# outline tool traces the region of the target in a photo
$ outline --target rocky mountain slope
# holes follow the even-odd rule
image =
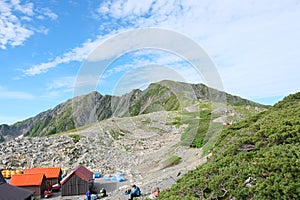
[[[81,164],[93,171],[108,174],[119,172],[124,172],[129,183],[138,183],[144,191],[150,191],[151,186],[159,184],[161,188],[166,188],[174,184],[177,172],[184,174],[205,161],[206,157],[213,148],[217,138],[224,126],[224,122],[234,122],[265,109],[265,106],[209,88],[201,84],[196,85],[169,81],[164,81],[157,83],[153,83],[145,91],[135,90],[120,97],[110,96],[103,96],[96,92],[74,98],[34,117],[15,124],[11,126],[1,125],[2,134],[12,139],[0,143],[0,169],[22,169],[36,167],[60,166],[66,171],[71,170]]]
[[[0,169],[20,169],[36,167],[60,166],[64,170],[69,171],[81,164],[95,172],[101,172],[102,175],[112,174],[120,172],[124,173],[127,180],[125,184],[129,185],[135,183],[141,186],[143,192],[150,191],[152,186],[159,183],[165,187],[169,187],[174,183],[174,179],[179,171],[183,174],[197,166],[204,161],[201,150],[180,145],[181,132],[185,129],[186,125],[178,126],[172,124],[178,116],[177,111],[163,111],[133,117],[117,118],[107,119],[84,128],[75,132],[65,133],[57,135],[40,137],[21,137],[0,144]],[[180,162],[175,165],[169,159],[175,156],[180,157]],[[109,195],[119,195],[117,193]]]
[[[199,100],[207,100],[213,102],[218,102],[235,106],[255,106],[259,108],[266,108],[266,106],[235,96],[210,88],[202,84],[191,84],[179,82],[167,81],[161,81],[161,82],[150,84],[148,88],[143,91],[139,90],[135,90],[119,97],[117,96],[102,95],[97,92],[93,92],[89,94],[77,97],[60,104],[54,108],[43,112],[33,117],[9,126],[4,124],[0,126],[0,142],[14,138],[21,135],[28,136],[39,136],[50,135],[65,131],[71,130],[88,124],[112,117],[122,117],[135,116],[160,111],[172,111],[181,109],[192,105]]]
[[[181,84],[171,91],[154,83],[145,91],[135,90],[124,98],[99,96],[100,100],[120,103],[102,106],[106,108],[110,107],[112,112],[110,117],[93,123],[89,113],[82,114],[82,120],[91,120],[88,124],[76,129],[44,136],[31,137],[21,136],[11,140],[0,143],[0,169],[21,169],[33,167],[61,166],[65,171],[70,170],[82,164],[91,170],[103,174],[125,173],[128,185],[135,183],[141,186],[143,192],[149,191],[153,185],[157,185],[164,190],[159,199],[298,199],[300,184],[298,177],[299,172],[300,120],[300,93],[288,96],[282,101],[267,109],[254,103],[235,97],[225,95],[226,99],[231,98],[233,103],[222,102],[216,92],[215,103],[206,98],[199,98],[205,93],[200,91],[195,101],[188,89],[183,90],[186,84],[171,82],[171,84]],[[110,199],[116,199],[123,195],[123,190],[110,194]],[[82,97],[85,102],[89,101],[89,95],[78,97],[79,103]],[[123,105],[118,108],[114,105]],[[94,95],[101,95],[95,92]],[[97,113],[96,108],[93,113]],[[229,125],[225,126],[226,121]],[[89,105],[94,103],[85,103]]]
[[[66,132],[39,137],[34,137],[22,136],[6,142],[0,143],[0,169],[20,169],[36,167],[41,167],[58,166],[67,171],[72,169],[81,164],[95,172],[101,172],[101,174],[113,174],[119,172],[125,173],[127,180],[125,184],[135,183],[141,186],[143,192],[150,191],[153,185],[159,185],[162,189],[167,188],[176,182],[178,172],[182,175],[195,168],[206,161],[206,157],[212,149],[221,129],[225,127],[224,123],[226,120],[238,118],[241,120],[247,116],[254,113],[261,112],[254,106],[228,106],[218,103],[215,104],[206,100],[198,100],[193,104],[180,110],[170,111],[161,111],[125,117],[113,117],[106,119]],[[196,139],[202,139],[201,148],[189,148]],[[118,199],[114,197],[120,196],[121,190],[111,194],[111,199]]]

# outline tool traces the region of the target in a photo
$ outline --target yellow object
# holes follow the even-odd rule
[[[1,170],[2,176],[7,179],[11,178],[14,174],[21,174],[24,172],[21,170]]]
[[[6,178],[11,178],[11,172],[12,171],[8,170],[6,172]]]
[[[2,170],[1,172],[3,176],[6,175],[6,170]]]

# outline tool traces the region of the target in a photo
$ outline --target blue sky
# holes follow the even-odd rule
[[[58,0],[38,1],[0,0],[0,68],[1,72],[0,87],[0,124],[5,123],[9,124],[32,117],[41,112],[51,108],[73,97],[75,88],[78,83],[78,78],[90,55],[100,46],[110,39],[127,31],[150,27],[170,30],[183,35],[197,43],[206,53],[213,62],[222,81],[223,87],[226,92],[265,104],[273,104],[285,96],[299,91],[300,57],[300,2],[296,0],[248,0],[244,1],[232,0],[223,1],[165,0],[158,1],[144,0],[100,1]],[[151,82],[167,79],[185,81],[194,83],[205,82],[205,78],[194,71],[193,66],[179,56],[159,49],[141,49],[126,52],[116,57],[100,76],[94,78],[96,83],[88,89],[97,90],[103,94],[114,94],[118,95],[129,91],[133,88],[144,88]],[[175,38],[171,45],[176,46],[177,42]]]

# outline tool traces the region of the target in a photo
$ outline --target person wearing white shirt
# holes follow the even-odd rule
[[[150,199],[155,199],[159,196],[160,192],[159,188],[158,187],[154,187],[152,190],[152,193],[147,197]]]

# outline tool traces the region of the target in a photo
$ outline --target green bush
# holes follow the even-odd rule
[[[84,136],[77,134],[71,134],[69,135],[72,139],[73,137],[73,141],[76,143],[80,141],[79,140]]]
[[[165,161],[164,160],[163,167],[164,168],[165,168],[176,165],[180,162],[181,158],[181,157],[174,155],[173,156],[169,158]]]
[[[245,120],[224,129],[216,142],[212,157],[210,157],[206,163],[189,172],[184,176],[174,185],[169,189],[162,192],[159,199],[261,199],[300,199],[300,178],[299,180],[300,169],[300,93],[289,96],[264,112],[250,117]]]

